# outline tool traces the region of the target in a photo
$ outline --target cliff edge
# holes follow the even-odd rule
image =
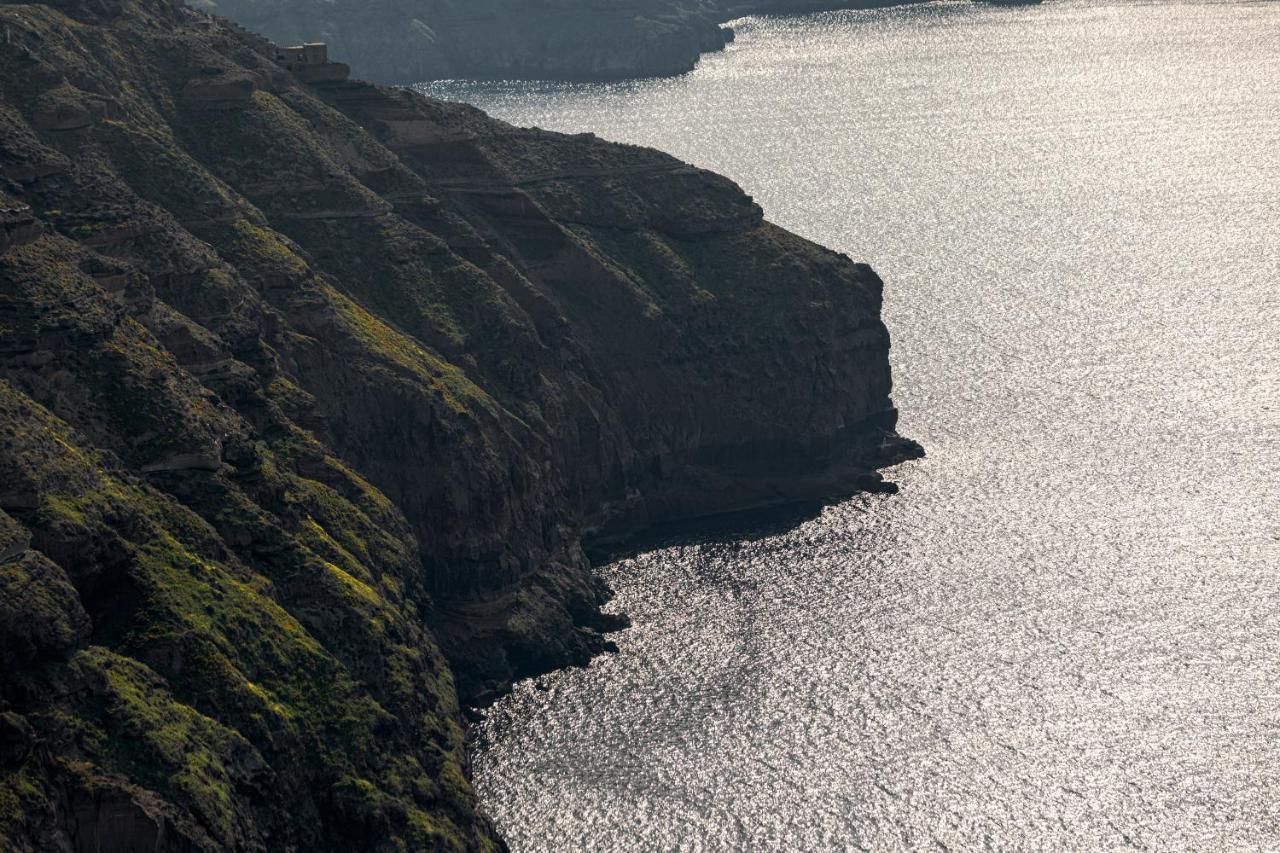
[[[286,67],[261,37],[168,0],[67,0],[44,4],[0,3],[0,522],[0,843],[5,850],[499,850],[470,788],[458,700],[482,700],[521,675],[587,659],[604,648],[603,590],[591,575],[581,544],[630,534],[656,522],[877,486],[876,467],[919,452],[895,435],[880,282],[872,270],[765,223],[758,206],[731,182],[649,150],[512,127],[465,106]]]

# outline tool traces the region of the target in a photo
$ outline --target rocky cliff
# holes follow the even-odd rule
[[[681,74],[693,68],[702,53],[722,49],[733,33],[720,24],[749,14],[791,14],[826,10],[899,5],[923,0],[323,0],[193,0],[199,8],[232,18],[283,42],[326,41],[365,78],[395,83],[411,83],[440,79],[542,79],[592,81]]]
[[[774,227],[733,183],[653,151],[511,127],[470,108],[350,81],[307,85],[263,54],[260,38],[168,0],[64,0],[48,4],[0,4],[0,651],[0,849],[20,851],[482,850],[501,847],[471,793],[457,697],[481,701],[520,675],[586,659],[604,647],[603,591],[592,577],[581,546],[667,520],[878,486],[875,467],[918,451],[895,435],[880,282],[871,270]]]

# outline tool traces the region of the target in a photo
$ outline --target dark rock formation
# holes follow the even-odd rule
[[[406,0],[197,0],[195,6],[240,21],[281,41],[323,40],[351,63],[359,76],[390,83],[412,83],[436,79],[543,79],[593,81],[681,74],[693,68],[701,54],[722,49],[734,34],[720,24],[748,14],[778,14],[899,5],[922,0]]]
[[[117,106],[113,100],[89,92],[81,91],[67,82],[43,92],[36,100],[32,118],[32,126],[38,130],[53,131],[69,131],[82,129],[101,121],[117,112]]]
[[[194,77],[185,84],[182,90],[182,99],[191,106],[198,108],[221,109],[239,109],[247,106],[256,88],[254,77],[248,73],[225,72],[216,69],[213,75]]]
[[[28,205],[18,203],[0,191],[0,252],[37,239],[44,231],[43,226],[36,218]]]
[[[886,332],[879,319],[881,283],[873,271],[765,223],[758,207],[731,182],[648,150],[511,127],[467,107],[332,78],[311,86],[264,55],[262,39],[167,0],[0,5],[0,280],[0,847],[6,850],[462,850],[500,847],[469,788],[458,698],[496,695],[516,676],[587,659],[604,648],[603,591],[583,558],[582,538],[619,538],[658,521],[841,493],[880,482],[873,469],[917,450],[894,436]],[[81,104],[85,112],[51,122],[49,104]]]

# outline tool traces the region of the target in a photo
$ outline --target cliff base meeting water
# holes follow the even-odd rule
[[[429,93],[469,101],[513,122],[655,146],[736,179],[777,223],[873,265],[884,278],[902,433],[923,442],[930,457],[890,471],[902,494],[855,497],[808,520],[658,549],[602,568],[635,627],[615,636],[622,653],[520,685],[480,725],[475,777],[484,805],[516,850],[1137,849],[1236,850],[1280,848],[1280,293],[1280,4],[1056,1],[1022,8],[959,3],[738,22],[738,41],[682,78],[600,86],[434,84]]]

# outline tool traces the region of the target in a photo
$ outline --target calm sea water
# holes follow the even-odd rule
[[[741,22],[737,44],[680,79],[602,86],[431,86],[433,93],[471,101],[511,121],[660,147],[736,178],[778,223],[873,264],[885,278],[902,431],[926,444],[930,458],[893,470],[901,495],[856,497],[806,521],[674,545],[602,568],[636,626],[617,636],[621,654],[519,686],[480,726],[476,780],[484,803],[516,850],[1280,849],[1280,59],[1280,3],[1050,1],[1024,9],[958,4]]]

